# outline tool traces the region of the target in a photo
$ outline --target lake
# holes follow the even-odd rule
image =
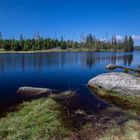
[[[87,81],[99,74],[109,72],[109,71],[104,68],[106,64],[113,63],[118,65],[136,68],[140,63],[140,52],[83,52],[52,52],[50,53],[45,53],[23,54],[0,54],[0,106],[3,107],[8,104],[18,88],[22,86],[42,87],[47,88],[63,90],[76,90],[80,94],[84,95],[85,97],[89,95],[89,92],[87,86]],[[122,70],[118,69],[117,72]]]

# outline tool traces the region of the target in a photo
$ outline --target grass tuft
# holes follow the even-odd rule
[[[134,121],[130,120],[132,121],[128,121],[125,125],[124,123],[124,126],[116,126],[110,130],[106,132],[106,134],[101,138],[98,140],[140,140],[140,124],[137,122],[133,120]]]
[[[36,100],[30,102],[26,102],[21,105],[21,107],[20,111],[8,114],[7,117],[1,119],[0,122],[0,139],[12,140],[21,139],[31,139],[29,140],[36,139],[43,139],[41,138],[49,139],[54,138],[54,139],[61,136],[62,137],[67,137],[69,130],[66,128],[64,126],[61,122],[62,112],[63,107],[51,98],[45,99],[47,98],[44,98]]]

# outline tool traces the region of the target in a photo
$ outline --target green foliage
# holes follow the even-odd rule
[[[78,49],[83,48],[95,51],[116,51],[120,50],[125,51],[133,51],[134,43],[134,42],[131,36],[125,36],[124,41],[119,41],[117,40],[115,34],[112,38],[112,41],[99,40],[94,36],[91,33],[89,34],[84,38],[83,38],[81,42],[70,40],[64,40],[64,39],[62,36],[60,40],[56,39],[48,38],[41,38],[39,34],[39,32],[34,39],[24,39],[22,34],[20,35],[19,40],[11,39],[7,40],[2,39],[2,35],[0,32],[0,49],[3,49],[7,51],[11,50],[18,51],[30,51],[41,50],[45,50],[54,48],[69,49],[69,48]]]
[[[87,34],[86,41],[86,46],[87,48],[91,48],[95,47],[95,38],[96,37],[92,36],[91,32],[88,36]]]
[[[137,67],[140,71],[140,65],[139,65]]]
[[[134,50],[134,42],[131,36],[129,36],[129,50],[132,51]]]
[[[2,33],[0,31],[0,40],[2,40]]]
[[[122,71],[125,73],[129,73],[129,69],[126,68]]]
[[[131,36],[127,37],[128,36],[125,36],[124,43],[124,47],[125,49],[123,50],[128,51],[133,51],[134,47],[134,42]]]
[[[2,48],[7,51],[10,50],[11,50],[11,41],[10,40],[6,40],[2,42]]]

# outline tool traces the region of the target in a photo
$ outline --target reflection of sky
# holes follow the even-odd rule
[[[11,92],[16,91],[17,88],[21,86],[26,86],[47,87],[57,89],[76,89],[81,88],[81,87],[86,85],[88,80],[93,77],[99,74],[106,72],[109,72],[103,67],[106,65],[110,63],[114,63],[118,65],[130,67],[136,67],[139,63],[140,58],[140,54],[139,52],[127,53],[105,53],[107,52],[99,53],[88,53],[82,52],[84,53],[55,53],[33,54],[4,54],[0,55],[0,87],[1,91],[0,94],[1,96],[4,92],[6,94],[10,94]]]

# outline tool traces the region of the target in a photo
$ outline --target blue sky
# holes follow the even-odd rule
[[[39,31],[41,36],[46,37],[55,37],[60,38],[62,34],[65,39],[71,39],[78,40],[81,34],[85,35],[91,32],[98,38],[106,38],[106,34],[109,37],[115,34],[119,38],[125,35],[132,35],[135,40],[135,45],[140,45],[140,7],[140,0],[0,0],[0,31],[3,35],[3,38],[12,38],[10,37],[18,38],[21,33],[23,34],[25,38],[32,38],[35,32]]]

